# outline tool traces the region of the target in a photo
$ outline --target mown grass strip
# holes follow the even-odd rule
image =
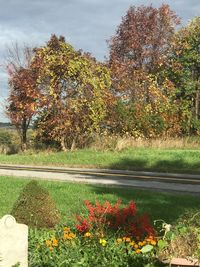
[[[75,214],[86,211],[82,202],[87,199],[93,202],[96,200],[103,202],[107,200],[113,203],[120,198],[125,205],[132,199],[136,202],[139,212],[150,214],[152,219],[164,219],[166,222],[173,223],[188,210],[200,210],[200,196],[194,195],[165,193],[134,189],[95,186],[80,184],[59,182],[41,181],[39,182],[43,187],[47,188],[54,199],[58,207],[62,214],[63,220],[68,221],[73,220]],[[21,179],[10,177],[0,177],[0,217],[10,212],[14,203],[23,187],[31,180],[27,179]]]
[[[200,174],[200,150],[176,149],[166,149],[144,148],[134,148],[121,151],[106,151],[84,150],[80,150],[72,152],[45,152],[10,155],[0,155],[0,163],[3,164],[7,163],[10,164],[19,164],[59,166],[97,168],[119,169],[136,170],[167,172]]]

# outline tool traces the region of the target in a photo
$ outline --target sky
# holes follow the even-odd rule
[[[114,35],[117,27],[120,23],[122,18],[130,6],[148,5],[152,4],[153,6],[158,7],[163,3],[169,4],[171,8],[181,17],[183,25],[185,24],[195,16],[200,16],[200,0],[148,0],[144,1],[134,0],[0,0],[0,90],[0,121],[7,121],[3,111],[6,104],[6,97],[8,96],[7,75],[5,71],[6,47],[10,47],[16,42],[20,45],[39,46],[45,44],[53,33],[65,36],[66,40],[76,48],[89,52],[99,60],[103,61],[108,54],[107,40]]]

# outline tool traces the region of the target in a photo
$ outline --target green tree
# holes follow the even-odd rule
[[[200,17],[195,17],[189,24],[182,28],[175,34],[174,39],[172,43],[172,47],[171,52],[169,56],[171,60],[170,65],[170,77],[179,89],[179,96],[192,102],[191,103],[191,107],[194,119],[196,120],[196,123],[200,118]]]

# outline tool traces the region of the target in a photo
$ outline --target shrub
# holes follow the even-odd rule
[[[47,190],[40,187],[36,181],[32,181],[26,185],[15,204],[11,212],[18,222],[26,224],[31,227],[44,228],[50,228],[55,226],[60,220],[60,216],[59,212],[56,208],[55,204]]]
[[[12,137],[10,133],[6,131],[0,131],[0,144],[3,145],[11,145],[12,141]]]
[[[10,130],[6,130],[2,129],[4,130],[0,130],[0,153],[3,154],[13,154],[18,152],[19,148],[17,143],[16,132]]]
[[[147,236],[154,235],[155,232],[149,221],[148,215],[138,215],[135,203],[132,201],[126,206],[124,208],[120,208],[121,201],[119,200],[112,206],[107,200],[104,204],[100,204],[97,200],[94,206],[89,201],[85,201],[85,205],[89,213],[87,217],[76,216],[79,223],[76,227],[79,232],[84,233],[90,230],[94,230],[102,233],[105,229],[114,230],[115,232],[120,230],[124,235],[137,239],[143,239]]]

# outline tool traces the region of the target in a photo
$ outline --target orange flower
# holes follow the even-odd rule
[[[152,244],[150,245],[156,245],[156,241],[154,240],[153,239],[150,243]]]
[[[66,239],[70,238],[69,237],[68,233],[64,232],[63,238]]]
[[[134,252],[137,254],[138,254],[142,251],[139,249],[138,249]]]
[[[66,232],[70,232],[70,228],[68,227],[64,227],[64,231]]]
[[[71,232],[70,233],[64,232],[63,238],[69,240],[70,240],[76,237],[76,234],[75,234]]]
[[[132,241],[131,240],[129,237],[123,237],[123,241],[128,242],[128,243]]]
[[[53,239],[52,242],[52,246],[54,247],[58,246],[58,240],[57,239]]]

